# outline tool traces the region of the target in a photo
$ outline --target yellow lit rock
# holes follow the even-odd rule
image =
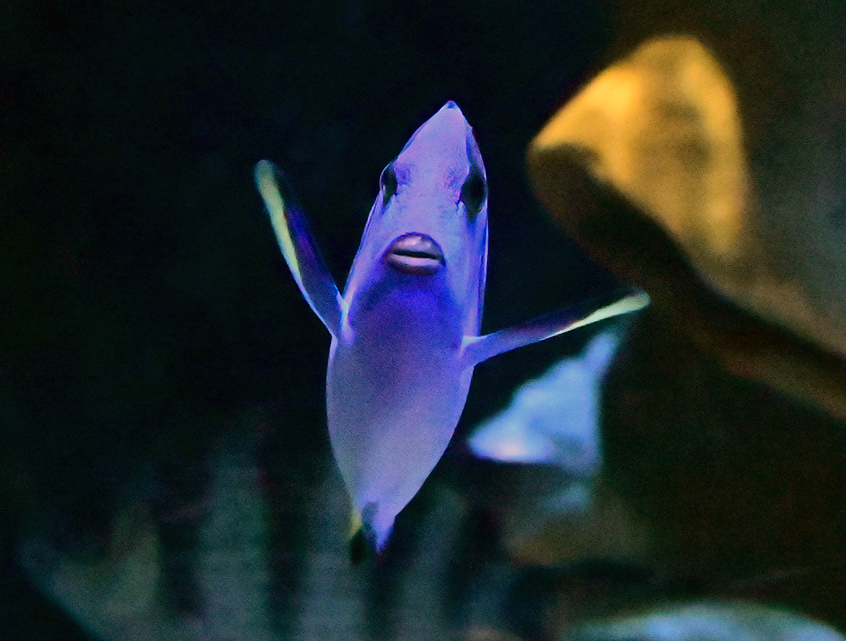
[[[644,288],[652,297],[654,309],[673,325],[692,335],[701,348],[716,355],[730,372],[761,381],[827,408],[835,416],[846,417],[846,245],[841,248],[830,208],[821,207],[810,184],[829,176],[827,193],[838,188],[833,174],[815,171],[820,155],[798,142],[792,147],[776,144],[778,131],[789,130],[790,115],[775,97],[738,95],[731,78],[714,55],[695,37],[669,35],[648,38],[628,55],[598,74],[555,115],[531,143],[526,160],[535,193],[559,223],[607,268]],[[752,164],[742,113],[769,114],[766,118],[784,127],[769,130],[754,122],[756,165]],[[782,154],[773,160],[770,147]],[[755,99],[754,109],[744,108]]]
[[[533,142],[533,151],[540,152],[550,147],[566,145],[588,151],[594,176],[613,185],[667,227],[698,260],[723,271],[729,270],[745,252],[742,242],[748,178],[736,98],[729,79],[708,51],[696,39],[684,37],[663,37],[645,43],[628,58],[604,71],[551,120]]]

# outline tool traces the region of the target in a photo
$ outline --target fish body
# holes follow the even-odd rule
[[[346,314],[342,319],[340,336],[333,339],[327,377],[327,413],[331,440],[341,471],[366,528],[374,531],[377,547],[381,547],[397,513],[413,498],[445,450],[464,407],[474,366],[461,357],[463,336],[478,335],[487,251],[487,205],[484,166],[471,130],[455,103],[449,103],[415,133],[398,157],[383,170],[380,194],[375,203],[345,289]],[[471,198],[461,196],[466,182],[479,181]],[[360,465],[366,459],[379,465]]]
[[[445,450],[465,405],[474,366],[490,357],[589,323],[643,307],[649,299],[641,293],[565,310],[487,336],[479,336],[487,260],[487,182],[481,154],[470,127],[457,105],[450,101],[416,131],[400,153],[381,173],[379,194],[372,209],[342,296],[320,256],[302,213],[283,193],[281,176],[267,160],[256,166],[256,182],[271,218],[282,252],[303,294],[332,335],[327,376],[327,419],[333,451],[353,503],[355,518],[367,540],[379,551],[384,547],[397,514],[413,498]]]

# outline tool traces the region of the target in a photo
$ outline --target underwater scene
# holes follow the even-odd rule
[[[118,3],[9,0],[0,10],[0,412],[0,640],[79,641],[841,641],[846,640],[846,171],[846,30],[835,0],[808,5],[777,0],[541,0],[531,3],[370,0]]]

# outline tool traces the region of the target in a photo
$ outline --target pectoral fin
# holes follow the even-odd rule
[[[609,296],[596,299],[533,319],[523,324],[483,336],[464,338],[464,358],[467,365],[476,365],[496,355],[527,345],[538,342],[568,331],[602,320],[641,309],[649,304],[649,297],[645,292],[637,291],[621,297],[618,291]]]
[[[280,185],[284,183],[281,173],[273,163],[264,159],[256,165],[254,174],[257,187],[263,199],[284,257],[305,299],[333,336],[338,337],[340,332],[341,319],[344,302],[335,282],[321,257],[302,213],[290,197],[286,198]]]

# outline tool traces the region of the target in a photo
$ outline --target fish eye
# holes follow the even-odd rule
[[[487,198],[487,184],[485,179],[478,169],[472,168],[461,189],[460,199],[464,203],[467,213],[471,220],[475,218],[479,213],[484,205]]]
[[[385,167],[380,177],[380,186],[383,196],[383,205],[386,205],[390,199],[394,196],[398,188],[397,177],[394,169],[393,162]]]

